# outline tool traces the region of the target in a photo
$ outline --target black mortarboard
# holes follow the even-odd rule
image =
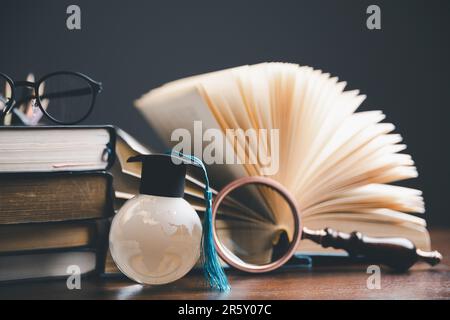
[[[140,155],[128,158],[128,162],[142,162],[142,169],[140,187],[140,194],[170,197],[183,197],[184,193],[186,169],[186,165],[188,162],[186,160],[173,155],[159,154],[151,154],[149,155]]]

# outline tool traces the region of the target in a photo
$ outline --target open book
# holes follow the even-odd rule
[[[237,178],[249,175],[267,175],[284,185],[295,196],[301,210],[303,225],[313,229],[328,227],[347,232],[356,230],[371,236],[397,236],[409,238],[417,247],[427,250],[431,248],[425,220],[415,215],[425,212],[421,191],[391,184],[398,181],[416,177],[417,171],[411,156],[402,152],[406,148],[399,134],[394,133],[394,125],[382,122],[384,118],[382,111],[355,112],[366,97],[355,91],[344,91],[346,84],[326,73],[305,66],[283,63],[264,63],[255,65],[239,67],[178,80],[164,85],[147,93],[136,102],[137,107],[158,134],[160,140],[167,148],[180,147],[180,133],[189,132],[193,140],[190,152],[203,158],[212,138],[203,134],[200,148],[195,140],[200,124],[202,133],[212,128],[214,138],[224,141],[223,148],[214,148],[214,159],[222,158],[222,163],[213,162],[207,166],[212,186],[217,190]],[[268,231],[267,242],[284,228],[289,235],[289,212],[277,210],[275,215],[258,219],[226,219],[227,212],[223,213],[224,221],[218,225],[224,235],[236,228],[248,228],[249,233],[260,226],[262,220]],[[248,144],[248,137],[240,135],[228,135],[228,129],[237,129],[276,132],[279,139],[262,138],[256,143]],[[301,241],[298,250],[302,252],[321,252],[325,250],[308,241]],[[259,154],[262,149],[271,161],[277,159],[277,164],[271,167],[261,161],[245,161]],[[270,194],[260,193],[260,198],[271,207],[276,206]],[[233,159],[239,159],[231,164],[223,164],[230,151],[234,153]],[[236,215],[237,210],[230,210],[230,215]],[[264,245],[252,242],[251,246]],[[244,196],[242,206],[246,206]],[[216,135],[221,131],[222,137]]]

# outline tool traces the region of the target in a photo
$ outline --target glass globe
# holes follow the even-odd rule
[[[202,225],[196,212],[187,201],[182,198],[166,197],[147,195],[139,195],[127,201],[113,219],[109,236],[111,254],[118,267],[126,276],[142,284],[163,284],[172,282],[182,277],[191,270],[199,258],[202,233]]]

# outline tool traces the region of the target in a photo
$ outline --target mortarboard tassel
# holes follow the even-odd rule
[[[213,238],[212,211],[212,193],[210,189],[208,176],[206,168],[200,159],[191,155],[186,155],[180,152],[172,151],[170,154],[187,160],[197,166],[202,168],[205,182],[205,186],[204,195],[206,203],[205,215],[203,223],[203,231],[201,245],[201,256],[205,278],[211,287],[219,290],[220,291],[226,292],[230,291],[230,288],[227,277],[219,260],[218,254],[217,254]]]

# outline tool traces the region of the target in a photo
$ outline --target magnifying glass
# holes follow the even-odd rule
[[[383,264],[398,271],[404,271],[420,260],[432,265],[438,264],[442,258],[441,254],[436,251],[427,252],[416,248],[410,240],[403,238],[376,238],[366,236],[356,231],[349,234],[326,228],[322,230],[313,230],[303,227],[301,221],[301,215],[295,199],[285,187],[276,181],[266,177],[253,176],[239,179],[232,182],[223,188],[214,199],[212,210],[213,227],[213,236],[219,256],[229,265],[239,270],[251,273],[260,273],[272,271],[282,266],[292,258],[301,245],[301,239],[308,239],[324,247],[330,247],[347,251],[350,257],[365,257],[373,263]]]

